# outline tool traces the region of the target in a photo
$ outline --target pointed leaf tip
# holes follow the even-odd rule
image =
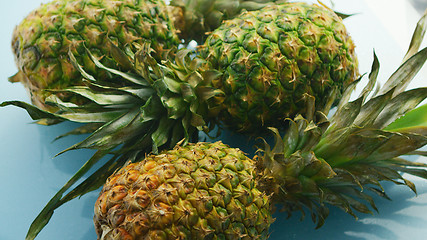
[[[423,15],[417,23],[417,25],[414,31],[409,47],[407,52],[403,59],[403,63],[404,62],[416,53],[419,49],[425,35],[426,30],[427,26],[427,8]]]

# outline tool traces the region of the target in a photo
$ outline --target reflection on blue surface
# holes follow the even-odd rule
[[[356,221],[353,217],[336,208],[332,208],[329,216],[324,226],[317,230],[313,230],[315,226],[311,221],[308,215],[301,223],[296,215],[287,220],[282,214],[278,214],[273,228],[272,239],[314,239],[341,239],[356,240],[365,239],[369,240],[378,239],[424,239],[423,237],[427,232],[425,225],[427,220],[425,213],[427,198],[427,194],[422,194],[415,198],[413,193],[408,189],[404,187],[396,187],[385,183],[390,197],[394,200],[390,201],[377,197],[375,199],[379,212],[372,215],[364,214],[359,214],[359,220]],[[425,192],[425,188],[420,190]]]

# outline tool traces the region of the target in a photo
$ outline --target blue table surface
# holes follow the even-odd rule
[[[0,240],[24,239],[29,226],[42,208],[91,155],[94,151],[86,150],[72,151],[54,158],[55,154],[71,145],[81,138],[72,137],[52,142],[55,137],[73,128],[76,124],[68,123],[47,127],[34,124],[23,110],[12,107],[0,108]],[[298,212],[288,220],[283,213],[275,213],[276,221],[271,227],[272,233],[270,239],[347,239],[351,240],[370,239],[424,239],[427,234],[427,182],[417,178],[409,178],[417,184],[418,195],[413,194],[408,188],[386,184],[386,189],[393,201],[375,198],[380,212],[370,215],[361,214],[357,221],[337,208],[331,208],[331,213],[324,226],[317,231],[309,216],[301,222]],[[367,0],[356,0],[350,1],[336,0],[334,8],[339,11],[349,13],[359,13],[344,21],[356,44],[361,73],[369,72],[372,62],[372,53],[374,49],[381,62],[381,71],[379,77],[383,82],[398,67],[404,55],[415,25],[425,6],[424,1],[376,1],[374,5]],[[22,85],[9,83],[6,79],[17,71],[11,50],[10,43],[13,28],[31,11],[47,0],[16,0],[2,5],[0,19],[0,100],[18,100],[29,101],[27,94]],[[50,222],[37,238],[50,240],[59,239],[87,240],[96,239],[92,221],[94,203],[98,194],[98,190],[68,203],[55,212]],[[241,137],[223,135],[221,140],[234,146],[238,146],[247,151],[252,150]],[[410,88],[426,85],[424,67],[418,77],[411,83]],[[402,13],[389,20],[384,19],[390,11]],[[389,7],[377,8],[380,3]]]

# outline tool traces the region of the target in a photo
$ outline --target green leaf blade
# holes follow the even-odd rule
[[[386,127],[385,128],[384,130],[396,132],[398,132],[411,127],[427,127],[427,104],[425,104],[421,106],[410,111],[403,116],[397,119]]]

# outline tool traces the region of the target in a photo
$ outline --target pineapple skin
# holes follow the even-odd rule
[[[208,33],[219,27],[224,20],[231,19],[237,16],[243,11],[251,11],[258,10],[266,6],[271,5],[284,0],[171,0],[170,2],[171,8],[170,8],[175,25],[179,32],[179,36],[186,42],[193,41],[193,40],[201,44],[206,38]]]
[[[124,50],[128,49],[135,51],[133,44],[149,41],[156,52],[161,53],[162,49],[168,49],[179,44],[179,40],[172,21],[169,17],[167,7],[163,0],[126,0],[122,1],[112,0],[101,1],[97,0],[54,0],[41,6],[33,11],[15,28],[12,38],[12,47],[19,72],[10,80],[14,82],[22,82],[29,91],[32,102],[40,108],[53,111],[54,109],[45,104],[45,98],[53,92],[45,90],[61,90],[67,87],[82,85],[81,75],[71,63],[69,57],[69,50],[73,53],[79,63],[83,64],[88,73],[102,79],[109,77],[106,72],[95,68],[94,64],[86,53],[85,48],[87,48],[99,58],[107,66],[122,69],[111,53],[111,43]],[[62,93],[58,93],[63,99],[68,101],[69,95]],[[80,103],[85,100],[74,97],[71,102]]]
[[[212,68],[224,72],[223,76],[212,84],[216,87],[224,91],[225,95],[220,119],[231,128],[244,133],[259,133],[259,129],[264,130],[263,126],[280,126],[285,118],[292,118],[305,110],[304,94],[308,93],[316,98],[316,109],[321,110],[329,104],[331,97],[338,100],[346,87],[358,77],[358,62],[355,53],[355,46],[340,18],[331,10],[315,5],[309,5],[305,3],[285,3],[265,7],[261,10],[246,12],[235,18],[224,22],[221,26],[211,33],[205,43],[200,49],[200,55],[209,62]]]
[[[219,141],[214,143],[199,143],[176,147],[159,155],[149,155],[140,162],[130,164],[124,167],[111,176],[106,182],[95,205],[94,223],[99,239],[267,239],[269,227],[272,221],[269,197],[263,192],[257,189],[255,167],[255,162],[238,149],[228,147]]]

